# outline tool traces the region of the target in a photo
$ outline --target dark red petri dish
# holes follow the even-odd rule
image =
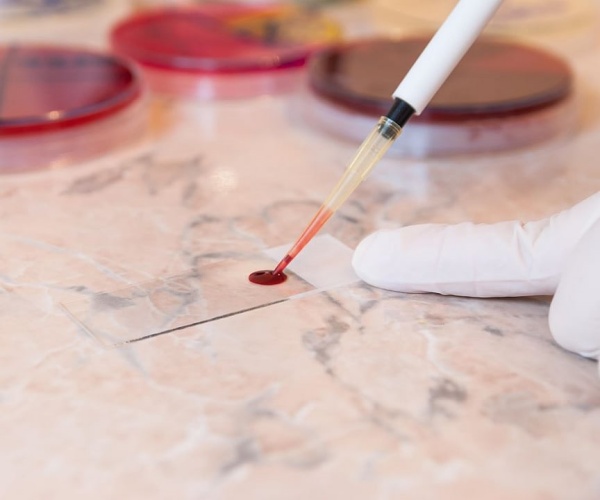
[[[137,73],[130,64],[114,56],[62,47],[14,45],[0,48],[0,169],[4,170],[33,168],[41,163],[50,163],[59,158],[81,158],[92,152],[91,143],[108,147],[126,138],[130,138],[133,128],[130,110],[140,108],[133,105],[140,102],[143,94],[143,85]],[[108,121],[112,122],[110,128],[102,131],[102,125]],[[38,154],[30,150],[33,144]],[[88,134],[77,137],[77,133]],[[76,135],[68,136],[69,131]]]
[[[327,43],[339,39],[339,28],[336,24],[315,14],[280,6],[269,7],[238,4],[208,4],[197,7],[155,9],[125,19],[114,28],[111,34],[111,44],[115,52],[128,57],[141,64],[149,78],[150,86],[159,92],[204,97],[242,97],[276,89],[279,82],[268,83],[267,78],[275,79],[285,73],[303,67],[310,54]]]
[[[573,94],[573,76],[569,65],[560,57],[532,47],[516,43],[482,38],[473,45],[434,97],[422,114],[411,119],[404,133],[415,127],[423,131],[429,126],[427,134],[417,138],[422,146],[428,140],[431,147],[423,146],[415,156],[427,156],[431,153],[483,151],[518,147],[552,136],[561,129],[560,120],[568,127],[572,121],[571,111],[562,115],[552,112],[570,101]],[[375,118],[387,113],[392,103],[392,93],[428,43],[429,37],[396,40],[378,39],[336,46],[324,49],[311,58],[308,71],[310,89],[320,105],[329,106],[333,112],[318,110],[313,113],[330,128],[349,128],[350,116]],[[502,124],[518,126],[516,131],[504,133]],[[362,130],[353,135],[365,137],[367,128],[357,125]],[[501,136],[506,140],[494,141]]]
[[[561,101],[571,93],[572,75],[569,65],[560,58],[549,53],[520,44],[488,40],[479,40],[473,45],[417,120],[460,120],[511,114],[525,113]],[[389,110],[392,93],[425,47],[430,38],[417,38],[404,40],[377,40],[327,49],[315,56],[310,65],[310,84],[317,94],[354,109],[374,114],[384,114]]]

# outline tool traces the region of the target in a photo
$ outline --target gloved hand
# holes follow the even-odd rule
[[[538,295],[553,295],[549,316],[550,330],[556,342],[566,349],[597,360],[600,355],[600,192],[573,207],[546,219],[524,224],[517,221],[488,224],[463,223],[455,225],[425,224],[374,233],[361,242],[354,253],[353,266],[359,277],[369,284],[382,288],[404,292],[425,292],[474,297],[500,297]]]

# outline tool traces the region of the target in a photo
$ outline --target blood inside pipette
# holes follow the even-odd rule
[[[283,272],[283,271],[291,262],[295,256],[296,255],[293,256],[289,253],[281,260],[273,271],[274,274],[278,274]]]
[[[333,214],[333,212],[325,206],[322,206],[305,229],[299,238],[289,251],[279,263],[273,271],[273,274],[282,273],[284,270],[298,254],[310,241]]]
[[[283,272],[297,255],[310,241],[318,232],[327,221],[333,214],[333,211],[323,205],[316,214],[287,254],[281,260],[273,271],[257,271],[249,275],[249,280],[255,284],[270,285],[282,283],[286,278]]]

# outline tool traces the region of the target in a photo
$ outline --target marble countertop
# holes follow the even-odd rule
[[[600,497],[600,383],[596,363],[561,350],[552,340],[547,325],[548,297],[476,300],[432,295],[413,296],[382,291],[356,282],[114,348],[99,344],[66,315],[61,305],[102,292],[172,276],[204,263],[237,261],[294,240],[351,159],[356,146],[333,139],[304,123],[291,110],[299,94],[229,101],[197,102],[156,97],[152,101],[152,130],[144,142],[80,165],[0,177],[0,497],[4,499],[62,498],[301,499],[591,499]],[[402,224],[542,218],[573,204],[599,189],[598,148],[600,133],[600,49],[595,45],[571,55],[583,105],[580,130],[568,139],[510,153],[443,160],[384,160],[328,225],[325,232],[351,248],[373,230]],[[56,24],[0,30],[0,39],[81,41],[103,47],[106,25],[88,17],[60,30]],[[366,28],[358,5],[339,13],[358,33]]]

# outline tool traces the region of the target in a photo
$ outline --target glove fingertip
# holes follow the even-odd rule
[[[356,248],[353,255],[352,262],[353,269],[360,279],[374,286],[379,286],[380,278],[380,270],[379,262],[381,259],[380,249],[381,245],[377,244],[380,238],[380,230],[368,236],[362,240]]]
[[[600,358],[600,310],[597,305],[600,295],[600,262],[597,257],[600,249],[600,221],[597,221],[581,239],[570,256],[561,277],[549,310],[549,324],[550,330],[556,342],[565,349],[596,359]]]
[[[412,226],[393,230],[380,230],[366,237],[357,247],[354,253],[352,263],[355,272],[364,282],[377,287],[402,292],[410,292],[421,291],[413,286],[414,273],[421,275],[422,266],[418,256],[423,252],[418,251],[425,243],[420,237],[415,238],[424,228],[417,226]],[[419,253],[415,255],[415,248]]]

